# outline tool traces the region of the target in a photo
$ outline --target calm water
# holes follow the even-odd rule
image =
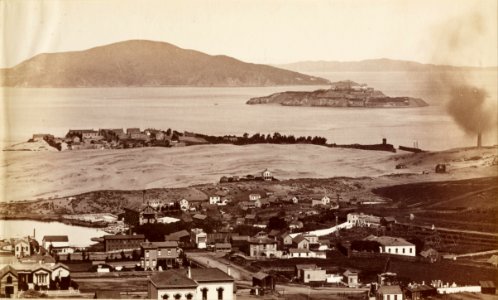
[[[185,130],[218,135],[231,134],[280,132],[284,134],[325,136],[329,142],[344,143],[378,143],[383,138],[396,145],[412,145],[416,140],[421,148],[438,150],[475,144],[475,137],[466,135],[445,111],[443,96],[436,90],[429,88],[424,74],[394,72],[342,73],[313,73],[334,81],[349,79],[368,84],[391,96],[406,96],[421,97],[432,105],[428,107],[408,109],[384,109],[289,107],[273,105],[245,105],[247,99],[287,90],[313,90],[327,86],[299,87],[228,88],[187,88],[183,87],[141,88],[57,89],[5,89],[4,98],[9,126],[7,137],[3,140],[24,141],[31,137],[32,133],[47,132],[62,136],[71,128],[118,128],[135,127]],[[471,79],[479,86],[486,88],[496,103],[496,72],[480,72]],[[484,144],[496,144],[498,135],[495,129],[484,136]]]
[[[60,222],[44,222],[28,220],[0,220],[0,238],[10,238],[32,236],[33,234],[33,230],[36,229],[36,238],[41,244],[41,241],[45,235],[67,235],[69,239],[69,244],[73,246],[82,247],[96,243],[91,241],[91,237],[100,237],[106,234],[103,230],[96,228],[92,228],[68,225]]]

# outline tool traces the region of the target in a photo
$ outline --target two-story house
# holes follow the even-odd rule
[[[198,268],[192,269],[188,268],[187,272],[180,270],[168,270],[164,272],[159,272],[150,276],[148,284],[148,299],[173,299],[202,300],[230,300],[234,299],[234,279],[228,274],[217,268],[208,268],[204,269]]]
[[[164,242],[145,242],[141,244],[141,264],[142,268],[155,270],[160,267],[163,269],[172,268],[175,262],[178,258],[181,250],[178,246],[178,242],[174,241],[166,241]]]
[[[254,257],[268,257],[277,256],[277,242],[274,240],[269,238],[263,237],[261,238],[250,238],[249,241],[249,256]]]

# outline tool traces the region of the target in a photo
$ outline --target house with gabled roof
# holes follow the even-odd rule
[[[0,294],[2,294],[6,296],[6,298],[10,298],[15,296],[18,292],[18,275],[17,270],[15,270],[12,266],[8,265],[7,265],[0,269]]]

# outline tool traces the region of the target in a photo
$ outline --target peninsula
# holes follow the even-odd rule
[[[278,104],[288,106],[311,106],[334,107],[355,107],[378,108],[420,107],[429,106],[423,99],[408,97],[390,97],[375,89],[366,85],[347,80],[332,83],[330,89],[321,89],[310,92],[294,91],[290,91],[278,93],[263,97],[252,98],[245,104]]]
[[[195,50],[183,49],[171,44],[163,42],[143,40],[130,40],[79,51],[39,54],[11,68],[5,69],[0,69],[0,86],[19,87],[42,87],[65,88],[88,87],[143,87],[176,86],[221,87],[299,85],[318,85],[329,84],[328,80],[266,65],[247,63],[225,55],[209,55]]]

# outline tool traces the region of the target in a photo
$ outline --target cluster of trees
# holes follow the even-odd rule
[[[311,136],[306,137],[304,136],[296,137],[293,135],[283,135],[277,132],[272,135],[268,134],[266,135],[258,133],[251,136],[250,137],[248,133],[244,133],[243,137],[238,139],[238,144],[247,144],[262,143],[285,144],[308,144],[325,145],[327,141],[326,138],[318,136],[311,137]]]
[[[199,134],[198,136],[204,138],[209,142],[214,144],[225,143],[240,145],[253,144],[269,143],[274,144],[305,144],[326,145],[327,139],[323,137],[317,136],[304,136],[296,137],[293,135],[283,135],[277,132],[273,133],[273,135],[267,134],[268,135],[257,133],[251,136],[247,133],[244,133],[242,137],[231,137],[229,138],[221,136],[213,136],[203,135]]]

